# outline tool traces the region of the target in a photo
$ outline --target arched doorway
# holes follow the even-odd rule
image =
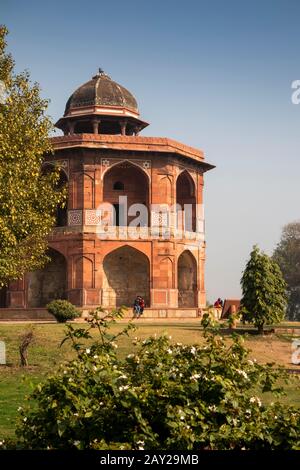
[[[51,260],[44,268],[28,274],[27,295],[27,306],[33,308],[45,307],[50,301],[57,299],[66,299],[67,273],[67,263],[65,257],[54,249],[49,249],[48,254],[50,256]]]
[[[123,162],[112,167],[104,176],[103,191],[103,202],[112,204],[114,207],[114,221],[113,225],[120,226],[128,226],[132,220],[141,215],[140,212],[133,211],[134,215],[128,215],[128,210],[135,204],[141,204],[147,208],[145,212],[145,217],[142,217],[141,226],[149,226],[149,215],[148,211],[149,205],[149,185],[148,178],[143,170],[134,165],[129,162]],[[120,197],[127,198],[127,208],[125,203],[120,201]]]
[[[150,270],[149,261],[146,255],[135,249],[129,246],[125,246],[115,250],[104,257],[103,268],[103,305],[111,307],[125,305],[131,307],[136,296],[139,295],[144,298],[146,306],[150,305]]]
[[[176,186],[176,202],[179,206],[177,212],[177,225],[180,230],[195,232],[196,230],[196,203],[195,188],[195,184],[191,176],[187,171],[183,171],[177,179]]]
[[[197,265],[196,261],[194,257],[189,250],[185,250],[180,256],[178,260],[178,307],[186,307],[188,308],[197,306]]]

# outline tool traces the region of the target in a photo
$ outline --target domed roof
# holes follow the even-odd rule
[[[64,115],[65,116],[69,114],[73,108],[92,106],[103,106],[128,108],[139,115],[137,102],[135,98],[127,89],[115,82],[99,68],[99,72],[89,81],[78,88],[70,97],[67,102]]]

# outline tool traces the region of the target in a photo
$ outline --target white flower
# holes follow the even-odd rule
[[[71,377],[67,380],[70,382],[74,381],[73,380]]]
[[[94,355],[93,358],[96,359],[98,358],[98,355]]]
[[[116,350],[118,347],[118,346],[115,342],[111,342],[111,344]]]
[[[0,441],[0,445],[1,447],[4,443],[4,441]]]
[[[17,411],[19,412],[22,411],[23,408],[21,407],[22,406],[18,407]]]
[[[65,370],[62,372],[65,374],[67,374],[67,371]]]
[[[251,402],[249,403],[257,403],[259,407],[262,405],[261,401],[258,397],[254,396],[252,397],[251,397],[249,401]]]
[[[202,376],[199,374],[194,374],[190,377],[191,381],[197,381],[197,379],[198,379]]]
[[[121,386],[119,387],[119,391],[123,391],[129,389],[129,385],[124,385],[126,386]]]
[[[27,417],[24,417],[23,420],[25,423],[27,421]]]
[[[208,407],[209,411],[216,412],[217,408],[216,405],[211,405]]]
[[[136,443],[138,446],[138,450],[144,450],[144,445],[145,445],[144,441],[140,441],[142,440],[136,442],[138,443]]]
[[[168,354],[172,354],[172,349],[170,348],[167,350]]]
[[[127,376],[124,374],[120,376],[119,375],[118,379],[127,379]]]
[[[90,349],[88,347],[86,350],[86,354],[90,354]],[[76,442],[77,442],[77,441],[76,440]],[[79,441],[78,440],[78,442],[79,442]]]
[[[78,417],[80,415],[78,413],[74,413],[74,416]]]
[[[248,376],[246,372],[242,370],[238,369],[237,368],[237,373],[242,376],[246,379],[248,379]]]
[[[127,355],[127,358],[130,359],[134,357],[134,354],[131,354]]]
[[[81,445],[80,444],[80,442],[81,441],[78,440],[74,441],[74,445],[77,446]]]
[[[190,351],[194,356],[196,353],[196,349],[193,345],[190,350]]]
[[[99,369],[95,366],[93,366],[93,370],[96,371]]]
[[[250,366],[254,365],[254,362],[252,360],[248,360],[249,365],[252,365]]]

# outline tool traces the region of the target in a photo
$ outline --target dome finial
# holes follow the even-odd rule
[[[98,70],[97,74],[91,78],[95,79],[99,77],[104,76],[109,78],[109,77],[100,66],[98,69]]]

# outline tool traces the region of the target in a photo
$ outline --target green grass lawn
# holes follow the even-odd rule
[[[29,368],[20,368],[18,351],[19,337],[28,327],[24,324],[0,324],[0,340],[5,341],[7,350],[7,366],[0,366],[0,440],[9,436],[13,436],[18,414],[17,408],[23,405],[25,398],[31,391],[35,384],[44,380],[49,372],[53,372],[61,363],[72,358],[74,354],[67,342],[60,348],[60,343],[64,336],[65,326],[60,324],[38,324],[34,326],[35,332],[35,341],[29,350]],[[291,337],[283,335],[274,335],[270,337],[264,337],[249,336],[246,340],[246,346],[251,349],[251,357],[255,357],[259,362],[268,362],[273,361],[289,367]],[[190,344],[203,342],[203,333],[198,324],[188,323],[164,323],[140,324],[137,330],[130,333],[131,337],[145,338],[151,335],[165,333],[172,337],[172,341]],[[281,399],[285,403],[294,404],[300,407],[300,376],[295,376],[291,383],[286,388],[287,396]],[[122,356],[130,353],[134,347],[131,343],[130,338],[123,337],[119,341],[118,353]],[[125,325],[114,325],[113,332],[119,331]],[[264,396],[266,401],[274,401],[274,397],[268,395]],[[95,336],[97,331],[92,330]]]

